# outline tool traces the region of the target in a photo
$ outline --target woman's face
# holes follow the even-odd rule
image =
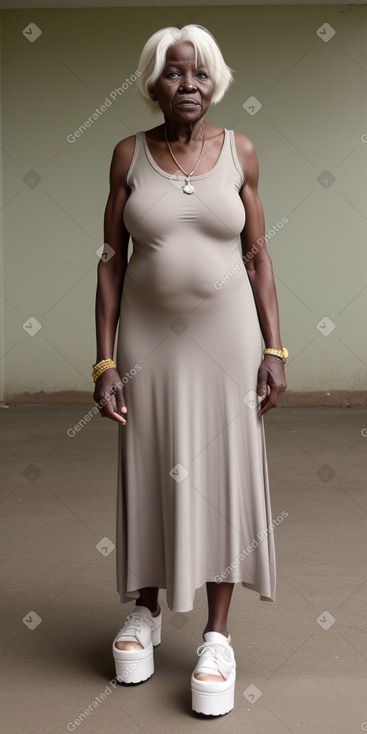
[[[205,115],[210,105],[214,89],[214,83],[206,66],[195,66],[195,51],[193,45],[187,41],[169,46],[166,55],[166,61],[161,75],[154,85],[154,94],[161,109],[166,119],[176,123],[195,122]]]

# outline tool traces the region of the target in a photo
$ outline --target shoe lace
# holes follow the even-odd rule
[[[219,672],[226,677],[228,677],[233,667],[233,658],[231,652],[227,646],[221,644],[221,643],[206,642],[197,648],[197,653],[200,657],[206,654],[213,659]]]
[[[137,612],[131,612],[127,617],[122,629],[121,634],[122,635],[129,629],[134,630],[139,633],[141,631],[142,623],[147,624],[152,628],[154,624],[153,619],[149,617],[142,618],[141,614]]]

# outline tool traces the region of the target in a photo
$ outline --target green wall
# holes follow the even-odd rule
[[[283,341],[291,355],[287,369],[289,390],[299,393],[365,390],[367,351],[364,323],[367,302],[366,268],[367,58],[367,6],[246,6],[206,7],[1,11],[2,39],[2,90],[4,294],[1,304],[4,333],[2,356],[5,400],[37,393],[92,392],[90,373],[95,356],[94,333],[94,301],[98,247],[103,243],[102,218],[108,190],[108,173],[112,149],[119,139],[161,122],[160,115],[153,115],[132,82],[73,144],[66,139],[135,72],[142,45],[153,32],[164,26],[193,22],[207,26],[219,42],[227,63],[236,70],[235,83],[222,102],[207,115],[208,122],[248,135],[256,145],[260,166],[260,192],[265,211],[267,233],[285,216],[289,222],[271,237],[268,246],[273,262],[280,305]],[[337,33],[326,42],[315,32],[327,22]],[[22,32],[32,22],[43,32],[33,43]],[[252,116],[242,106],[253,95],[263,106]],[[327,336],[329,321],[336,326]]]

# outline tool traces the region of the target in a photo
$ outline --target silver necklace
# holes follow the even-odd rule
[[[182,171],[185,176],[186,181],[183,187],[183,192],[187,194],[191,194],[195,192],[195,187],[191,183],[190,178],[194,173],[198,166],[201,160],[203,154],[205,139],[205,125],[203,117],[202,119],[203,141],[201,150],[200,155],[196,164],[193,170],[189,174],[181,167],[173,153],[168,140],[166,132],[166,126],[164,127],[164,131],[165,137],[169,151],[178,168]]]

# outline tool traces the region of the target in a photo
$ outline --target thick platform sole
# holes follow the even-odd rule
[[[151,677],[154,672],[154,667],[153,646],[151,645],[146,649],[141,651],[137,650],[133,650],[125,651],[115,648],[113,653],[115,664],[116,678],[118,682],[128,684],[141,682]]]
[[[124,683],[129,684],[142,682],[150,678],[154,672],[154,661],[153,648],[159,644],[161,640],[161,625],[152,632],[152,643],[145,649],[121,650],[116,648],[115,644],[117,637],[113,642],[113,656],[115,664],[116,678],[119,683]]]
[[[192,703],[192,710],[198,713],[215,716],[226,714],[233,709],[234,705],[235,683],[235,676],[233,676],[227,682],[228,684],[224,690],[221,685],[214,682],[198,680],[192,676],[191,681]]]

